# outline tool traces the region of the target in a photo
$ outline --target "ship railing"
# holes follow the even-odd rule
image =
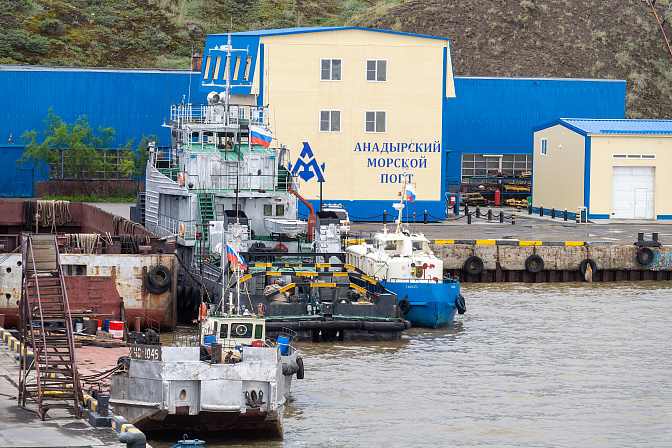
[[[268,114],[265,113],[265,108],[261,106],[241,105],[228,105],[228,113],[225,105],[219,104],[173,104],[171,107],[171,122],[175,122],[179,124],[219,124],[227,126],[236,127],[242,125],[253,125],[264,126],[268,124]]]
[[[259,190],[274,190],[287,191],[287,186],[282,186],[278,185],[278,176],[275,174],[241,174],[237,175],[233,174],[225,174],[223,175],[214,175],[210,176],[210,180],[211,188],[217,190],[238,188],[242,191],[250,191],[259,192]]]
[[[404,277],[400,278],[396,277],[386,281],[397,283],[397,282],[410,283],[408,282],[415,283],[426,283],[431,284],[438,283],[437,279],[431,278],[426,278],[408,277]],[[446,277],[439,279],[443,282]]]
[[[159,214],[155,232],[161,236],[177,235],[186,240],[191,239],[195,239],[196,235],[196,221],[180,221],[170,216]]]

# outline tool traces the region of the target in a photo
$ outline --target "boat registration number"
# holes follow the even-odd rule
[[[161,346],[153,345],[145,345],[133,344],[131,351],[131,359],[146,360],[161,361]]]

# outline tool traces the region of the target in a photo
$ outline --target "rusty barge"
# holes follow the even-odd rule
[[[178,318],[177,283],[179,265],[174,254],[174,243],[163,241],[159,236],[128,220],[84,203],[70,203],[66,201],[0,200],[0,314],[5,314],[5,326],[17,326],[22,279],[21,256],[22,232],[56,234],[72,313],[80,312],[102,320],[113,319],[128,321],[141,317],[141,325],[170,329],[175,327]]]

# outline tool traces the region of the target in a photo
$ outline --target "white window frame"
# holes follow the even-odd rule
[[[546,138],[542,138],[541,141],[540,154],[545,156],[546,154],[547,156],[547,149],[548,141]]]
[[[387,82],[388,64],[388,59],[367,59],[365,66],[365,82]],[[383,80],[379,80],[378,77],[379,62],[385,62],[385,71],[384,75],[385,79]],[[372,80],[368,79],[369,71],[369,67],[368,69],[369,62],[375,62],[375,67],[373,72],[374,74],[374,79]]]
[[[325,110],[321,109],[319,112],[319,116],[318,121],[319,132],[332,133],[341,133],[341,119],[342,117],[341,110]],[[322,112],[329,112],[329,118],[328,123],[330,129],[326,130],[322,129]],[[333,123],[332,119],[334,113],[338,113],[338,126],[339,126],[338,130],[331,130]]]
[[[612,158],[615,159],[643,159],[647,160],[656,159],[656,154],[624,154],[620,153],[622,154],[612,154]]]
[[[342,59],[338,58],[320,58],[320,81],[334,81],[338,82],[342,81],[343,75],[343,63]],[[333,61],[337,61],[336,60],[340,62],[340,75],[339,79],[334,79],[333,66]],[[329,61],[329,78],[323,78],[323,61]]]
[[[387,127],[387,112],[384,110],[366,110],[365,113],[365,133],[386,133]],[[374,129],[375,130],[371,131],[367,130],[367,125],[370,121],[366,118],[369,113],[373,113],[374,121],[373,119]],[[383,130],[376,130],[378,127],[378,122],[377,118],[379,113],[384,113],[384,119]]]

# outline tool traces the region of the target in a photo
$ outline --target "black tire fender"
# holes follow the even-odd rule
[[[483,270],[483,262],[481,258],[477,256],[469,256],[465,262],[464,266],[464,270],[470,275],[479,275]]]
[[[146,288],[150,293],[157,294],[162,294],[168,290],[170,286],[169,284],[166,285],[160,288],[159,288],[155,286],[151,283],[149,275],[145,277],[145,284]]]
[[[297,357],[296,362],[298,366],[298,370],[296,374],[297,379],[304,379],[305,376],[304,365],[303,361],[301,357]]]
[[[407,314],[410,310],[410,304],[406,297],[405,297],[400,301],[399,302],[399,308],[403,315]]]
[[[465,301],[463,296],[461,294],[456,297],[455,303],[456,309],[457,307],[458,314],[464,314],[467,310]]]
[[[543,270],[544,264],[543,259],[539,255],[533,254],[528,257],[525,262],[525,267],[528,272],[535,274],[540,272]]]
[[[654,255],[652,250],[648,247],[641,247],[638,251],[636,256],[639,263],[643,265],[649,265],[653,260]]]
[[[162,288],[169,285],[171,280],[171,274],[170,270],[166,266],[158,265],[153,267],[148,271],[147,276],[149,282],[157,288]]]
[[[597,268],[596,262],[594,260],[590,259],[584,259],[581,263],[579,267],[579,269],[582,275],[585,275],[587,268],[588,265],[590,264],[593,274],[596,272]]]

